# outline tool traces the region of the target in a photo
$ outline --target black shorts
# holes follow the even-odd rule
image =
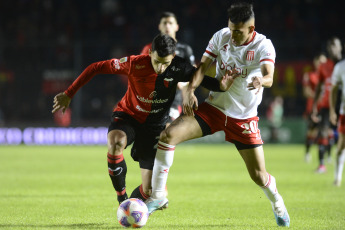
[[[108,133],[113,130],[121,130],[126,133],[127,139],[127,146],[133,144],[131,151],[131,156],[135,161],[139,162],[140,168],[152,170],[157,149],[157,146],[160,134],[165,128],[165,124],[151,125],[145,124],[141,124],[129,115],[125,113],[121,112],[114,112],[112,116],[112,120],[110,126],[109,124]]]

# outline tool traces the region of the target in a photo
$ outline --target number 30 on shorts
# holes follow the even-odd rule
[[[249,123],[245,123],[241,124],[241,127],[244,129],[242,133],[244,134],[248,134],[257,133],[258,131],[258,122],[254,120],[250,121]]]

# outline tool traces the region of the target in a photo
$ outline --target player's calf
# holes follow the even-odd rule
[[[108,172],[114,188],[117,194],[117,198],[119,203],[129,198],[128,197],[126,191],[126,182],[125,182],[127,170],[126,162],[125,161],[122,154],[120,155],[112,155],[108,153],[107,157],[108,161]]]

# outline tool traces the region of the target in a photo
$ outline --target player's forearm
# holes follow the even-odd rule
[[[265,88],[270,88],[273,84],[273,75],[266,75],[262,77],[262,86]]]
[[[319,84],[316,86],[314,98],[313,105],[313,110],[315,111],[317,106],[317,102],[318,103],[321,91],[321,83],[317,83]]]
[[[261,81],[262,87],[266,88],[270,88],[273,84],[273,83],[274,65],[268,64],[265,64],[261,65],[261,71],[263,78],[262,76]]]
[[[78,90],[92,79],[95,75],[100,74],[107,74],[111,73],[111,70],[110,65],[111,67],[110,60],[108,61],[103,61],[90,64],[78,77],[69,87],[65,92],[65,94],[71,98],[75,95]]]
[[[335,111],[336,100],[338,91],[338,87],[336,86],[332,86],[332,87],[329,99],[329,107],[330,111]]]
[[[212,60],[204,56],[203,56],[201,60],[201,62],[193,76],[191,80],[190,81],[188,89],[194,91],[200,85],[204,78],[204,75],[207,70],[212,62]]]
[[[203,73],[199,67],[196,72],[194,74],[192,78],[189,83],[188,89],[194,91],[195,91],[196,88],[200,85],[203,80],[204,76],[204,71]]]
[[[305,98],[314,98],[314,91],[310,88],[312,87],[306,86],[304,86],[303,89],[303,94]]]

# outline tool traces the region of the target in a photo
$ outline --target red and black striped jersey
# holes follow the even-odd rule
[[[322,86],[321,91],[322,89],[321,94],[319,98],[319,107],[322,108],[329,109],[329,96],[331,89],[332,85],[331,84],[331,78],[335,63],[330,59],[327,59],[327,61],[319,65],[318,70],[319,82],[321,82]]]
[[[162,74],[157,75],[154,70],[151,63],[151,59],[149,55],[139,55],[137,56],[130,56],[119,59],[114,59],[93,63],[87,67],[65,92],[71,99],[79,89],[89,81],[97,74],[122,74],[128,76],[128,88],[125,94],[119,103],[115,106],[114,111],[121,111],[126,113],[141,123],[157,124],[167,122],[169,109],[174,99],[178,82],[185,82],[189,81],[196,69],[186,60],[176,56],[171,63]]]

